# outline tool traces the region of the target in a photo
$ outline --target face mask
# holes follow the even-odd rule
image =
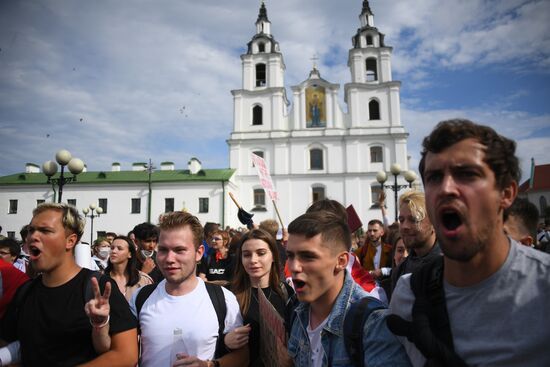
[[[98,257],[102,258],[100,259],[105,259],[110,255],[111,249],[109,248],[101,248],[98,253]]]
[[[141,253],[143,257],[148,258],[152,257],[154,252],[155,251],[141,250]]]

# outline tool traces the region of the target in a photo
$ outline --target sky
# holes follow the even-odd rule
[[[0,7],[0,176],[23,172],[27,162],[41,165],[63,147],[84,161],[90,171],[110,170],[112,162],[120,162],[123,170],[131,168],[131,163],[152,161],[158,168],[163,161],[173,161],[178,169],[185,169],[190,157],[198,157],[205,169],[230,167],[227,141],[233,125],[233,101],[230,91],[241,88],[241,55],[254,34],[260,1],[256,0],[132,0],[36,0],[14,1],[2,0]],[[524,179],[529,176],[531,157],[538,165],[550,162],[550,0],[370,0],[375,26],[386,35],[385,43],[393,48],[392,79],[401,81],[401,118],[409,134],[408,146],[411,168],[417,170],[421,141],[440,120],[459,117],[490,125],[503,135],[516,140]],[[267,0],[266,5],[273,35],[280,45],[286,66],[285,83],[289,97],[291,87],[307,79],[314,55],[318,56],[317,66],[324,79],[342,86],[352,78],[346,63],[352,37],[360,25],[361,0]],[[341,94],[340,106],[347,111]]]

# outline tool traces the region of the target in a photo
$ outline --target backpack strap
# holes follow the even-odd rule
[[[443,256],[438,256],[412,273],[410,280],[411,289],[414,293],[415,299],[412,310],[412,325],[407,336],[422,353],[426,357],[428,366],[466,366],[465,362],[455,352],[446,303],[443,281],[443,275],[444,265]]]
[[[225,302],[225,298],[222,287],[219,285],[207,282],[205,282],[206,289],[208,293],[217,315],[218,321],[218,338],[216,344],[216,348],[214,357],[219,358],[228,352],[224,342],[224,338],[225,320],[227,312],[227,307]]]
[[[152,293],[156,288],[158,284],[159,283],[153,283],[144,286],[140,288],[139,292],[136,297],[135,304],[136,308],[136,312],[138,320],[139,320],[139,315],[142,308],[145,302]]]
[[[352,363],[358,367],[364,367],[363,332],[365,322],[374,310],[386,308],[383,303],[376,299],[367,296],[350,305],[344,319],[344,338],[346,349]]]

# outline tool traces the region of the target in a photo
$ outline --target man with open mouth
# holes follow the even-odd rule
[[[356,357],[367,366],[409,366],[410,364],[405,351],[397,339],[386,327],[384,304],[371,296],[355,282],[346,268],[350,257],[351,237],[348,225],[342,217],[328,211],[321,210],[307,213],[295,219],[288,225],[289,239],[287,245],[287,261],[299,303],[292,322],[288,347],[289,353],[296,367],[309,366],[355,366]],[[348,311],[355,305],[362,304],[361,300],[367,300],[364,317],[362,313],[357,320],[351,319],[358,326],[358,347],[355,354],[347,349],[350,345],[344,325]]]
[[[9,342],[19,340],[21,349],[21,364],[25,366],[76,366],[90,361],[90,365],[103,366],[133,366],[137,363],[138,355],[136,320],[131,314],[128,304],[114,282],[108,277],[93,277],[90,270],[81,268],[76,264],[74,256],[75,246],[79,241],[84,231],[84,221],[75,207],[66,204],[45,203],[40,205],[34,210],[27,239],[32,266],[40,275],[19,288],[0,326],[1,338]]]
[[[520,244],[505,234],[503,212],[512,204],[517,194],[520,174],[518,159],[515,154],[515,142],[500,135],[491,128],[464,119],[442,121],[423,142],[422,158],[419,167],[424,185],[428,215],[435,229],[439,245],[444,255],[409,275],[404,275],[399,279],[390,304],[388,324],[393,332],[403,336],[401,339],[414,366],[550,366],[550,352],[547,343],[550,338],[550,314],[547,309],[550,299],[549,255]]]

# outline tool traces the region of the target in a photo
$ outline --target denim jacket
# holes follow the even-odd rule
[[[344,284],[328,317],[327,322],[321,332],[321,343],[324,349],[322,367],[353,366],[353,362],[349,358],[344,342],[344,321],[345,315],[351,304],[369,295],[360,286],[355,283],[346,270]],[[366,367],[386,366],[410,366],[409,360],[403,347],[398,340],[387,328],[385,320],[387,310],[374,310],[364,324],[363,337],[364,363]],[[289,354],[293,360],[295,367],[321,367],[319,366],[312,366],[310,341],[306,329],[309,323],[309,304],[301,303],[296,309],[296,316],[292,325],[288,346]]]

